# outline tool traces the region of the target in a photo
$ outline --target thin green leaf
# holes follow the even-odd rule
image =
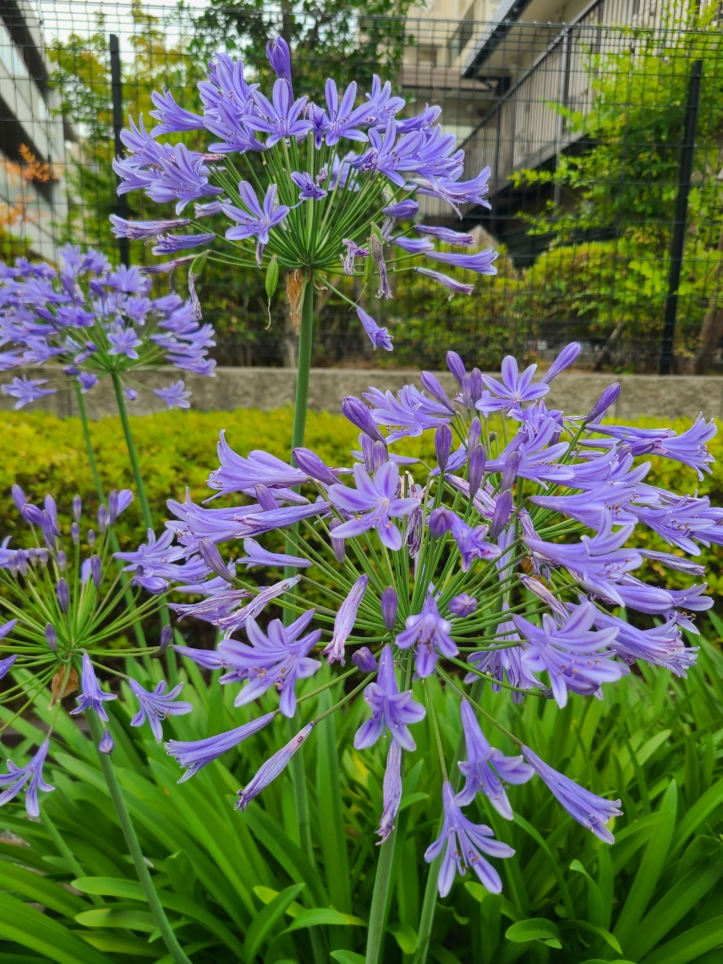
[[[723,916],[718,916],[685,932],[661,947],[645,958],[641,964],[688,964],[708,951],[716,948],[723,943]]]
[[[283,916],[287,908],[303,890],[305,885],[301,883],[290,886],[281,892],[256,915],[246,934],[245,945],[245,958],[246,964],[252,964],[264,942],[276,924]]]
[[[5,940],[12,941],[39,953],[57,964],[112,964],[110,959],[91,948],[57,921],[26,905],[21,901],[6,894],[0,893],[0,936]]]

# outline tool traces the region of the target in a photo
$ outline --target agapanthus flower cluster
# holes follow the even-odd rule
[[[195,260],[189,249],[202,249],[221,262],[266,269],[266,288],[270,298],[282,268],[288,272],[287,292],[293,305],[300,297],[299,275],[337,291],[329,278],[362,274],[369,285],[375,282],[377,298],[391,298],[390,272],[417,270],[455,292],[471,293],[473,286],[436,269],[455,266],[473,273],[496,274],[494,250],[470,251],[477,243],[472,235],[431,225],[412,224],[421,209],[416,197],[427,196],[445,202],[461,218],[463,207],[485,206],[489,167],[470,180],[463,180],[464,151],[456,147],[456,135],[442,132],[439,107],[429,106],[414,116],[402,117],[406,102],[375,75],[371,90],[362,95],[354,81],[341,91],[331,77],[326,83],[324,104],[315,104],[293,90],[290,50],[281,37],[267,45],[267,56],[278,78],[267,93],[245,79],[243,62],[220,52],[208,66],[207,79],[199,83],[200,115],[178,106],[171,91],[154,92],[151,116],[158,122],[148,132],[142,116],[121,134],[128,153],[114,162],[122,193],[140,190],[157,203],[174,202],[176,218],[144,222],[112,218],[116,236],[154,241],[153,253],[172,256],[167,269]],[[374,348],[392,349],[391,335],[358,305],[358,317]],[[206,149],[199,152],[166,137],[199,130],[209,135]],[[419,254],[431,260],[430,267],[409,264]]]
[[[152,590],[180,589],[201,599],[174,605],[180,621],[192,615],[215,626],[221,638],[214,651],[179,646],[177,651],[209,670],[223,670],[221,682],[236,689],[236,706],[276,691],[279,707],[231,731],[196,742],[171,742],[166,746],[190,776],[283,714],[291,719],[304,692],[298,682],[316,675],[324,661],[344,668],[346,692],[338,705],[361,696],[369,708],[353,740],[360,751],[383,742],[388,756],[379,835],[385,840],[393,828],[401,796],[404,754],[415,749],[415,727],[435,708],[425,698],[425,681],[434,675],[459,699],[467,751],[456,775],[440,750],[444,822],[441,836],[427,851],[428,861],[442,855],[439,889],[447,894],[456,873],[472,868],[491,892],[503,886],[493,862],[512,853],[487,826],[474,824],[464,810],[481,792],[504,819],[514,816],[506,788],[539,776],[572,817],[606,843],[614,841],[609,822],[620,813],[619,802],[595,795],[547,765],[512,732],[503,734],[519,751],[510,757],[491,745],[489,736],[498,723],[474,699],[481,682],[517,701],[533,698],[553,700],[563,708],[571,696],[598,697],[641,660],[683,676],[697,659],[683,632],[696,633],[694,616],[713,604],[701,582],[674,591],[649,583],[648,558],[694,578],[704,574],[696,559],[702,545],[723,544],[723,510],[694,495],[682,496],[646,482],[652,454],[685,463],[695,475],[711,470],[707,443],[716,428],[700,419],[684,434],[607,425],[602,419],[620,390],[611,385],[590,412],[570,416],[545,405],[551,380],[575,360],[580,347],[572,344],[537,382],[534,365],[521,373],[513,357],[504,359],[501,380],[466,369],[459,356],[450,352],[447,363],[460,388],[452,399],[432,373],[421,373],[423,390],[408,384],[395,395],[374,390],[344,402],[344,414],[361,432],[352,465],[332,468],[310,449],[295,449],[293,465],[261,451],[238,455],[221,435],[218,467],[208,479],[212,491],[236,498],[237,505],[224,508],[171,501],[166,533],[123,558],[137,569],[136,582]],[[280,773],[313,730],[314,718],[238,792],[241,809]],[[393,453],[396,439],[433,432],[436,465]],[[177,579],[179,559],[205,567],[205,578]],[[240,575],[253,566],[269,572],[261,589]],[[284,553],[263,546],[267,533],[278,543],[279,531],[287,536]],[[638,534],[654,532],[661,549],[643,549]],[[289,618],[262,622],[272,600]],[[241,543],[244,552],[229,562],[219,547]]]
[[[104,375],[114,374],[122,381],[128,400],[136,400],[139,386],[132,373],[171,364],[182,372],[213,376],[216,362],[208,357],[208,349],[215,345],[212,325],[200,323],[200,316],[193,303],[172,292],[157,298],[151,297],[151,280],[136,267],[112,266],[102,253],[68,245],[61,250],[61,267],[58,271],[45,262],[33,263],[21,257],[11,266],[0,262],[0,372],[26,366],[57,365],[87,393]],[[57,391],[46,379],[33,379],[21,375],[1,387],[2,393],[15,399],[15,409]],[[189,406],[183,380],[154,391],[170,407]]]
[[[0,679],[10,676],[3,686],[0,701],[18,708],[17,716],[50,684],[54,704],[78,690],[77,706],[72,714],[94,712],[103,723],[103,735],[98,747],[107,754],[115,748],[108,728],[107,702],[117,699],[116,694],[103,690],[95,672],[110,656],[138,654],[139,650],[118,647],[117,640],[137,622],[158,611],[159,597],[142,598],[137,590],[135,607],[121,605],[125,592],[110,547],[109,534],[119,515],[131,504],[132,494],[129,490],[113,491],[92,520],[83,520],[81,498],[74,497],[71,524],[64,529],[53,496],[47,495],[42,506],[28,502],[17,484],[11,491],[18,511],[31,530],[31,546],[13,547],[8,536],[0,545],[0,617],[7,620],[0,625]],[[53,725],[30,763],[20,769],[8,760],[8,774],[0,774],[0,806],[25,791],[26,810],[32,816],[39,816],[38,789],[46,792],[54,789],[41,777],[52,734]],[[130,725],[141,726],[147,718],[158,741],[162,740],[161,720],[167,715],[191,711],[189,703],[175,702],[180,690],[180,684],[167,693],[164,680],[150,694],[131,678],[130,687],[140,706]],[[165,628],[158,651],[169,645],[172,631]],[[117,678],[125,675],[112,669]],[[153,650],[142,650],[147,657]]]

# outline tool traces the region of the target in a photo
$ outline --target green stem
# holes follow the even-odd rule
[[[385,931],[388,903],[388,898],[393,866],[393,859],[397,832],[395,827],[386,840],[381,846],[376,873],[369,920],[365,964],[378,964],[382,960],[383,950],[383,940]]]
[[[100,477],[90,434],[87,412],[82,392],[79,387],[75,390],[88,458],[98,497],[101,503],[106,503],[105,492]],[[123,562],[117,559],[121,583],[125,590],[124,597],[128,611],[135,611],[136,607],[128,577],[123,570]],[[139,647],[143,649],[147,649],[147,643],[143,629],[140,622],[134,622],[134,631]],[[115,529],[111,528],[109,534],[111,546],[114,554],[120,551],[120,547]],[[144,653],[143,660],[145,669],[150,675],[151,669],[150,657]]]
[[[306,282],[303,295],[302,316],[299,339],[294,417],[292,436],[292,448],[303,446],[304,441],[308,401],[312,348],[314,312],[314,276],[311,272]]]
[[[117,372],[112,372],[111,376],[116,396],[118,408],[126,441],[129,456],[139,498],[145,529],[153,529],[153,521],[141,473],[134,441],[131,429],[121,380]]]
[[[122,424],[129,456],[140,503],[145,529],[154,531],[153,520],[140,468],[124,395],[122,383],[118,372],[112,372],[111,376],[116,396],[118,409]],[[171,646],[166,652],[166,658],[169,680],[173,685],[178,681],[178,667],[175,652]],[[160,624],[164,628],[170,625],[170,618],[167,605],[163,604],[159,609]]]
[[[150,874],[112,763],[108,754],[98,753],[102,771],[134,865],[138,879],[143,889],[150,910],[166,947],[176,964],[192,964],[181,947],[162,906]],[[97,748],[103,733],[102,727],[96,715],[92,712],[87,714],[90,732]]]

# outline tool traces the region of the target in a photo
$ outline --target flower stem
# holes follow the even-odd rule
[[[134,865],[138,879],[143,889],[150,910],[166,947],[172,959],[178,964],[192,964],[181,947],[162,906],[150,874],[118,781],[112,762],[108,754],[98,753],[102,771]],[[92,738],[97,748],[102,736],[102,728],[96,715],[91,711],[87,717]]]
[[[377,964],[382,960],[383,952],[383,941],[386,923],[389,890],[391,882],[396,835],[396,826],[381,846],[376,873],[369,920],[365,964]]]
[[[306,282],[303,296],[302,315],[299,338],[294,418],[292,434],[292,449],[303,445],[304,441],[308,401],[312,348],[314,312],[314,276],[311,272]]]
[[[136,485],[144,523],[146,529],[153,529],[153,521],[141,473],[134,441],[131,429],[121,381],[118,373],[112,371],[111,376],[116,396],[119,413],[121,419],[130,461]]]
[[[105,503],[106,497],[100,477],[90,434],[87,413],[82,393],[79,387],[75,390],[88,458],[98,497],[101,503]],[[136,611],[135,603],[127,575],[123,571],[123,563],[118,559],[121,584],[125,589],[124,595],[126,604],[129,611]],[[134,625],[134,631],[139,647],[143,649],[147,649],[147,644],[142,626],[138,620]],[[110,542],[114,554],[121,550],[115,530],[111,527],[109,533]],[[143,659],[145,669],[150,674],[151,670],[150,657],[145,653]]]
[[[117,372],[112,372],[111,376],[116,396],[119,413],[126,441],[127,448],[141,508],[145,529],[154,530],[153,520],[138,460],[135,444],[130,425],[121,379]],[[178,667],[173,648],[169,647],[166,654],[169,681],[173,684],[178,681]],[[160,608],[159,613],[160,621],[163,628],[171,624],[167,606],[163,604]]]

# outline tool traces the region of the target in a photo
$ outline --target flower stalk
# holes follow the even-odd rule
[[[149,908],[166,947],[175,964],[193,964],[182,949],[166,915],[154,885],[116,774],[110,756],[100,751],[98,757],[112,803],[119,821],[139,882],[143,889]],[[97,747],[103,736],[103,731],[99,720],[95,713],[88,713],[88,719],[91,735]]]

